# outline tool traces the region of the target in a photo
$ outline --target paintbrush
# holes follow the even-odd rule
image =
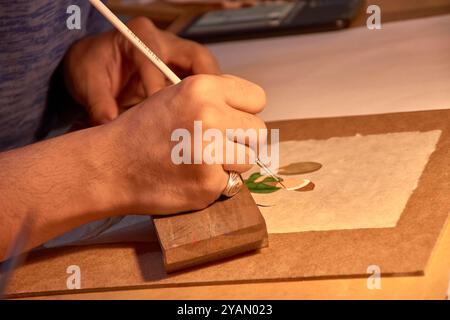
[[[285,185],[282,183],[283,179],[277,175],[272,172],[265,164],[261,162],[259,158],[257,158],[255,162],[261,168],[271,177],[275,180],[285,189],[286,189]]]

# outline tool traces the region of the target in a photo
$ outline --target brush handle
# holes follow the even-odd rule
[[[131,42],[146,56],[150,59],[153,63],[173,84],[177,84],[181,81],[179,77],[152,51],[114,14],[110,9],[99,0],[89,0],[92,5],[109,21]]]

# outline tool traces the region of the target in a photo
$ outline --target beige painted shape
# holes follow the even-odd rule
[[[311,231],[366,228],[382,228],[395,226],[409,198],[417,184],[429,157],[432,153],[441,134],[440,130],[424,132],[409,132],[332,138],[324,140],[288,141],[280,142],[280,166],[299,161],[312,161],[321,163],[323,167],[318,171],[306,174],[291,176],[311,180],[315,185],[315,190],[306,192],[300,192],[280,190],[269,194],[252,194],[257,203],[274,204],[270,207],[259,207],[265,219],[269,233],[281,233]]]

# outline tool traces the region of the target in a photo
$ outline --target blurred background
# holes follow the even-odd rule
[[[256,0],[108,0],[108,5],[118,14],[124,17],[131,17],[139,15],[148,17],[158,26],[171,32],[202,42],[213,42],[234,39],[282,35],[288,33],[300,33],[361,26],[366,25],[367,15],[366,10],[369,5],[378,5],[382,10],[382,22],[388,22],[420,18],[450,13],[450,0],[286,0],[268,0],[264,1]]]

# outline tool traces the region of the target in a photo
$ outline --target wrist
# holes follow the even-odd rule
[[[113,216],[128,214],[129,200],[127,194],[123,189],[122,174],[124,167],[123,162],[117,150],[117,134],[112,125],[103,125],[83,130],[83,133],[87,148],[83,152],[81,159],[82,166],[81,170],[86,173],[84,181],[87,187],[85,195],[88,199],[87,206],[95,210],[97,218],[107,218]]]
[[[3,215],[2,226],[0,230],[0,240],[7,238],[6,231],[12,234],[27,214],[31,215],[36,232],[32,232],[29,247],[33,247],[81,225],[97,220],[126,213],[120,198],[116,196],[114,181],[114,169],[110,165],[115,162],[109,160],[111,141],[108,137],[108,129],[101,127],[89,128],[4,153],[0,157],[0,167],[2,167],[2,180],[0,184],[0,190],[2,194],[0,206]]]

